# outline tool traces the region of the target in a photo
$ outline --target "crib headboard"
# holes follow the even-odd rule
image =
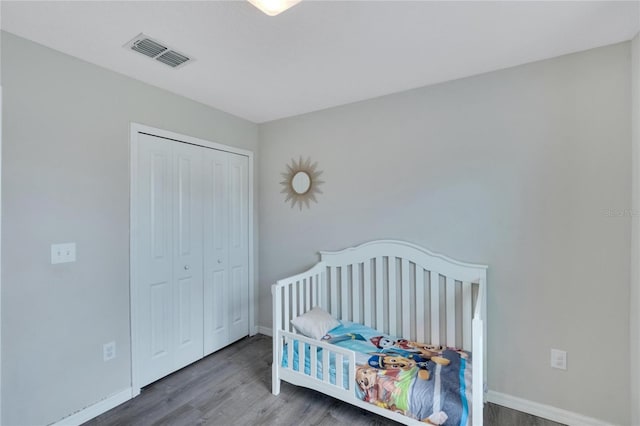
[[[486,336],[486,280],[487,266],[457,261],[408,242],[393,240],[378,240],[335,252],[321,251],[321,261],[304,273],[278,281],[274,289],[280,297],[274,297],[274,310],[283,314],[277,316],[277,326],[293,332],[289,320],[309,310],[314,306],[321,306],[336,318],[359,322],[388,334],[433,344],[438,344],[470,350],[472,345],[472,318],[482,321],[483,335]]]
[[[378,240],[336,252],[321,252],[321,259],[326,267],[326,299],[323,307],[337,318],[363,323],[390,335],[401,336],[417,341],[471,349],[472,339],[472,319],[475,313],[486,324],[486,266],[460,262],[407,242],[392,240]]]

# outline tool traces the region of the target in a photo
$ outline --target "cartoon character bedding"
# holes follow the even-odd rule
[[[465,426],[470,424],[471,414],[471,381],[472,373],[471,353],[453,348],[428,345],[382,335],[377,331],[363,325],[344,321],[341,325],[331,330],[322,340],[352,350],[356,353],[355,393],[358,398],[380,407],[392,410],[429,424]],[[305,344],[305,374],[310,374],[310,347]],[[330,360],[330,381],[335,384],[335,360]],[[297,341],[294,341],[294,352],[293,369],[298,370]],[[344,360],[343,375],[353,374],[348,369],[348,361]],[[318,376],[322,377],[322,361],[318,361]],[[287,351],[284,351],[282,366],[287,366]],[[322,349],[318,349],[318,360],[322,359],[321,353]],[[344,379],[343,383],[354,383]]]

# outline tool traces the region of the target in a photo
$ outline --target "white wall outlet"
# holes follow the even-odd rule
[[[51,264],[65,263],[70,262],[76,262],[76,243],[64,243],[62,244],[51,244]]]
[[[567,370],[567,353],[568,352],[556,349],[551,349],[551,367],[558,369]]]
[[[107,343],[106,342],[103,346],[103,358],[105,362],[115,358],[116,356],[116,344],[114,341]]]

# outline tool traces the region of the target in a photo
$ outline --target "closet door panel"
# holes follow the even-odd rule
[[[140,335],[140,375],[143,386],[171,372],[174,363],[173,350],[172,294],[173,284],[173,237],[172,228],[173,212],[172,203],[173,167],[171,142],[146,135],[140,135],[138,148],[137,193],[138,218],[136,225],[138,266],[138,290]]]
[[[204,223],[204,268],[205,272],[204,289],[204,340],[205,354],[211,353],[229,344],[229,305],[228,300],[229,296],[228,287],[229,276],[228,269],[228,244],[229,234],[228,223],[229,219],[228,212],[229,189],[228,184],[228,153],[207,149],[204,154]]]
[[[228,309],[227,304],[226,289],[227,275],[226,271],[217,271],[211,270],[209,278],[205,280],[205,315],[204,319],[205,333],[205,355],[209,354],[227,345],[228,331],[227,327],[228,323],[227,316]]]
[[[150,359],[152,362],[160,359],[163,361],[156,363],[164,365],[165,370],[170,368],[170,363],[165,361],[171,358],[170,342],[171,342],[170,334],[168,331],[171,327],[170,317],[169,313],[171,312],[170,305],[171,299],[169,282],[152,283],[149,287],[149,312],[148,316],[150,320]]]
[[[173,194],[174,222],[174,281],[173,304],[175,358],[174,369],[182,368],[203,356],[203,290],[202,286],[203,272],[203,240],[202,236],[203,218],[203,209],[202,176],[203,171],[202,148],[182,143],[173,143],[175,177]]]
[[[248,278],[248,219],[248,157],[234,154],[228,154],[229,160],[229,263],[230,278],[229,304],[231,308],[229,330],[229,339],[231,343],[249,334],[248,311],[248,299],[249,295]]]
[[[229,283],[230,289],[230,328],[230,341],[234,341],[247,335],[248,331],[244,329],[244,324],[246,316],[244,299],[246,299],[246,295],[244,294],[245,282],[245,268],[241,266],[236,266],[231,271],[231,278]]]

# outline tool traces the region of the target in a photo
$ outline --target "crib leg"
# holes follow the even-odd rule
[[[280,380],[278,377],[277,367],[274,365],[272,368],[272,394],[276,396],[279,395],[280,391]]]

